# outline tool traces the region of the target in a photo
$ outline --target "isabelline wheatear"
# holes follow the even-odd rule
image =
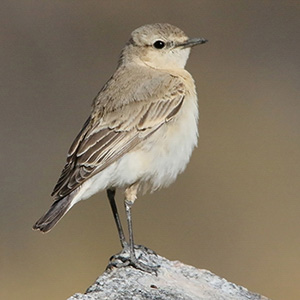
[[[178,174],[184,170],[197,143],[198,132],[197,128],[198,114],[197,97],[193,78],[184,68],[192,47],[207,42],[202,38],[189,39],[182,30],[169,24],[156,24],[143,26],[133,31],[129,40],[121,53],[117,70],[100,91],[94,100],[91,113],[69,150],[66,163],[52,194],[55,200],[48,212],[37,221],[32,228],[44,232],[49,232],[77,201],[83,200],[102,190],[106,190],[118,230],[123,252],[130,253],[126,259],[122,258],[123,263],[115,266],[131,265],[142,270],[149,271],[154,270],[136,259],[132,228],[131,208],[139,192],[153,191],[166,186],[174,182]],[[115,201],[115,190],[120,187],[125,188],[125,204],[129,234],[129,244],[126,241]]]

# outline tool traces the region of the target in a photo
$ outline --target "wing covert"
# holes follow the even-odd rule
[[[178,113],[184,101],[185,91],[183,83],[180,79],[168,74],[167,81],[160,83],[159,88],[153,91],[147,91],[149,95],[147,99],[142,95],[134,95],[130,101],[126,100],[126,104],[117,106],[111,105],[111,109],[107,111],[107,106],[99,107],[100,100],[93,108],[102,111],[101,115],[93,112],[74,141],[69,151],[66,164],[63,169],[60,177],[53,191],[52,195],[57,199],[63,198],[73,191],[89,178],[104,169],[127,153],[165,124],[175,117]],[[105,89],[103,95],[99,94],[97,98],[105,97]],[[117,99],[110,100],[117,102]],[[106,103],[107,99],[102,102]],[[143,91],[141,87],[139,91]]]

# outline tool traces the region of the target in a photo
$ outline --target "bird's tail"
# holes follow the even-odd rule
[[[35,230],[39,230],[44,233],[45,233],[51,230],[68,211],[71,207],[72,197],[68,196],[65,196],[67,197],[55,201],[47,212],[34,224],[33,229]]]

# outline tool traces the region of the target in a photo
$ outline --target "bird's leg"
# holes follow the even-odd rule
[[[143,271],[151,273],[153,272],[157,273],[157,267],[153,266],[149,266],[143,263],[136,257],[134,241],[133,235],[132,220],[131,212],[131,208],[133,204],[133,201],[132,201],[125,199],[125,205],[127,220],[129,236],[129,263],[127,263],[137,269],[139,269]],[[146,250],[147,248],[144,247]],[[140,249],[143,250],[145,249]]]
[[[123,249],[124,248],[127,246],[127,242],[126,242],[124,233],[122,227],[122,226],[118,212],[115,200],[115,189],[107,189],[107,194],[111,207],[115,221],[118,230],[119,238]]]
[[[133,204],[133,202],[129,201],[126,198],[125,201],[125,206],[127,221],[129,236],[129,242],[130,258],[135,260],[136,259],[135,255],[134,244],[133,234],[132,223],[131,208]]]
[[[122,267],[130,265],[137,269],[147,272],[151,273],[152,272],[157,272],[158,266],[149,266],[141,262],[136,256],[135,249],[138,249],[147,254],[154,254],[144,246],[138,246],[134,245],[133,231],[132,226],[132,221],[131,208],[136,198],[137,191],[138,185],[134,184],[125,190],[125,206],[127,221],[129,236],[129,246],[125,241],[125,245],[120,253],[112,257],[109,266]]]

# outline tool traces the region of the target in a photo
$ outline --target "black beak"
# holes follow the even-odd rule
[[[186,41],[177,45],[177,47],[187,48],[192,47],[197,45],[207,43],[205,42],[209,41],[203,38],[191,38],[193,39],[189,39]]]

